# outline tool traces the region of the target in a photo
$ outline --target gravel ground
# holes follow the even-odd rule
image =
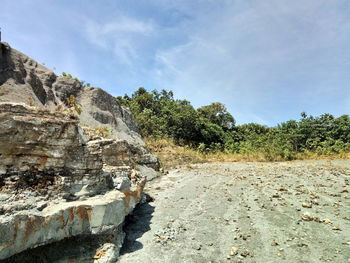
[[[332,161],[303,161],[276,163],[219,163],[192,165],[172,170],[166,175],[149,183],[146,192],[155,200],[141,205],[128,220],[125,227],[127,238],[118,262],[122,263],[131,262],[289,262],[350,262],[350,160],[334,160]]]

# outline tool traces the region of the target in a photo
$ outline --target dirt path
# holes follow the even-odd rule
[[[269,163],[223,163],[194,165],[173,170],[167,175],[149,184],[146,190],[155,200],[140,206],[130,218],[126,228],[127,238],[119,262],[238,262],[350,262],[350,161],[306,161],[304,162]]]

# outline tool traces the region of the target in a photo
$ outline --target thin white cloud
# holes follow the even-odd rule
[[[131,66],[140,55],[137,51],[137,48],[144,37],[150,36],[154,30],[152,23],[138,20],[125,16],[119,18],[112,22],[106,23],[100,23],[87,19],[85,30],[87,39],[96,46],[109,50],[124,64]]]

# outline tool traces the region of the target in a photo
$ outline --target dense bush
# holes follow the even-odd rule
[[[186,100],[180,100],[174,99],[173,92],[164,90],[159,92],[155,90],[148,92],[145,88],[140,88],[130,96],[116,97],[122,104],[130,108],[136,119],[141,135],[145,137],[162,138],[169,138],[174,140],[177,144],[190,146],[202,152],[215,151],[223,151],[229,153],[235,153],[261,156],[267,160],[293,160],[298,153],[310,152],[320,154],[328,154],[350,152],[350,118],[347,114],[336,118],[330,114],[324,114],[318,117],[309,116],[305,113],[301,113],[300,121],[290,120],[273,127],[268,127],[260,124],[252,123],[236,126],[235,120],[222,103],[216,102],[196,109]]]
[[[148,92],[144,88],[140,88],[130,96],[116,97],[122,104],[130,108],[135,117],[142,136],[150,136],[160,138],[173,138],[177,143],[182,144],[197,146],[202,142],[209,146],[215,143],[223,144],[225,140],[225,134],[224,130],[233,126],[234,121],[232,116],[228,113],[223,105],[219,103],[214,103],[201,110],[197,110],[191,105],[189,101],[183,100],[175,100],[171,91],[162,90],[161,92],[156,91]]]

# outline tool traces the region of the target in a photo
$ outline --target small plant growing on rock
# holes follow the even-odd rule
[[[100,128],[96,128],[94,131],[94,135],[97,136],[104,138],[108,137],[111,133],[111,131],[106,127],[98,127]]]
[[[67,72],[63,72],[62,71],[61,76],[69,78],[74,80],[80,83],[81,87],[85,87],[84,86],[85,81],[81,80],[80,80],[76,77],[74,77],[70,74],[65,73]]]
[[[67,106],[71,109],[73,109],[80,115],[82,111],[81,104],[78,103],[76,98],[72,95],[71,94],[69,98],[67,98]]]

